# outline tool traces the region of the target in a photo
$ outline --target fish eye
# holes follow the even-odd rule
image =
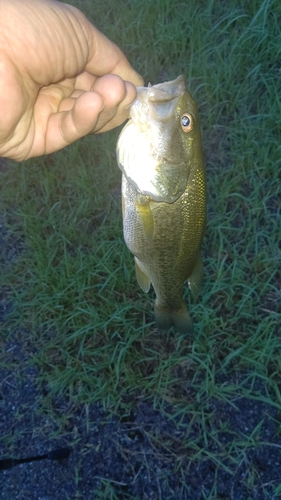
[[[193,129],[194,125],[194,119],[192,115],[188,113],[184,113],[181,118],[181,124],[182,130],[186,133],[190,132]]]

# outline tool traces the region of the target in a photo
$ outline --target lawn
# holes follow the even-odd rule
[[[192,339],[172,331],[163,334],[155,328],[153,313],[154,293],[144,294],[136,283],[133,258],[123,242],[120,187],[121,175],[116,163],[115,146],[120,129],[83,139],[55,154],[17,164],[4,161],[0,164],[0,378],[0,448],[2,457],[35,455],[61,445],[72,447],[68,463],[38,462],[0,473],[0,499],[9,499],[149,499],[226,500],[277,499],[281,493],[281,382],[280,378],[281,362],[281,183],[281,73],[281,5],[278,0],[220,1],[141,0],[72,1],[97,27],[120,46],[146,83],[156,84],[185,74],[187,87],[199,105],[207,172],[208,222],[202,248],[205,283],[196,304],[186,288],[186,299],[195,329]]]

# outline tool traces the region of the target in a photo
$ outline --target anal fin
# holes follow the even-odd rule
[[[149,291],[151,283],[149,278],[146,275],[141,269],[137,261],[136,256],[135,259],[135,267],[136,277],[139,285],[142,290],[146,293]]]

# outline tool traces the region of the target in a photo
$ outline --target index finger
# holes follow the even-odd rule
[[[89,22],[89,32],[91,39],[91,47],[88,62],[86,66],[87,71],[96,76],[102,76],[108,74],[115,74],[119,76],[125,81],[129,81],[136,86],[143,85],[143,78],[133,69],[125,55],[117,45],[109,39]]]

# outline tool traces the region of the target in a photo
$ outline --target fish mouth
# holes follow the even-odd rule
[[[140,107],[145,107],[150,118],[162,122],[166,122],[175,116],[177,104],[178,100],[184,95],[186,89],[183,75],[179,75],[175,80],[158,84],[153,86],[149,84],[148,87],[137,87],[137,100],[139,101],[139,105],[131,107],[131,117],[134,121],[138,119]]]
[[[185,76],[181,75],[174,80],[167,82],[165,82],[152,86],[149,83],[148,87],[137,87],[137,91],[138,95],[143,96],[141,95],[146,94],[149,100],[156,102],[161,102],[175,98],[183,95],[185,91],[185,84],[184,77]]]

